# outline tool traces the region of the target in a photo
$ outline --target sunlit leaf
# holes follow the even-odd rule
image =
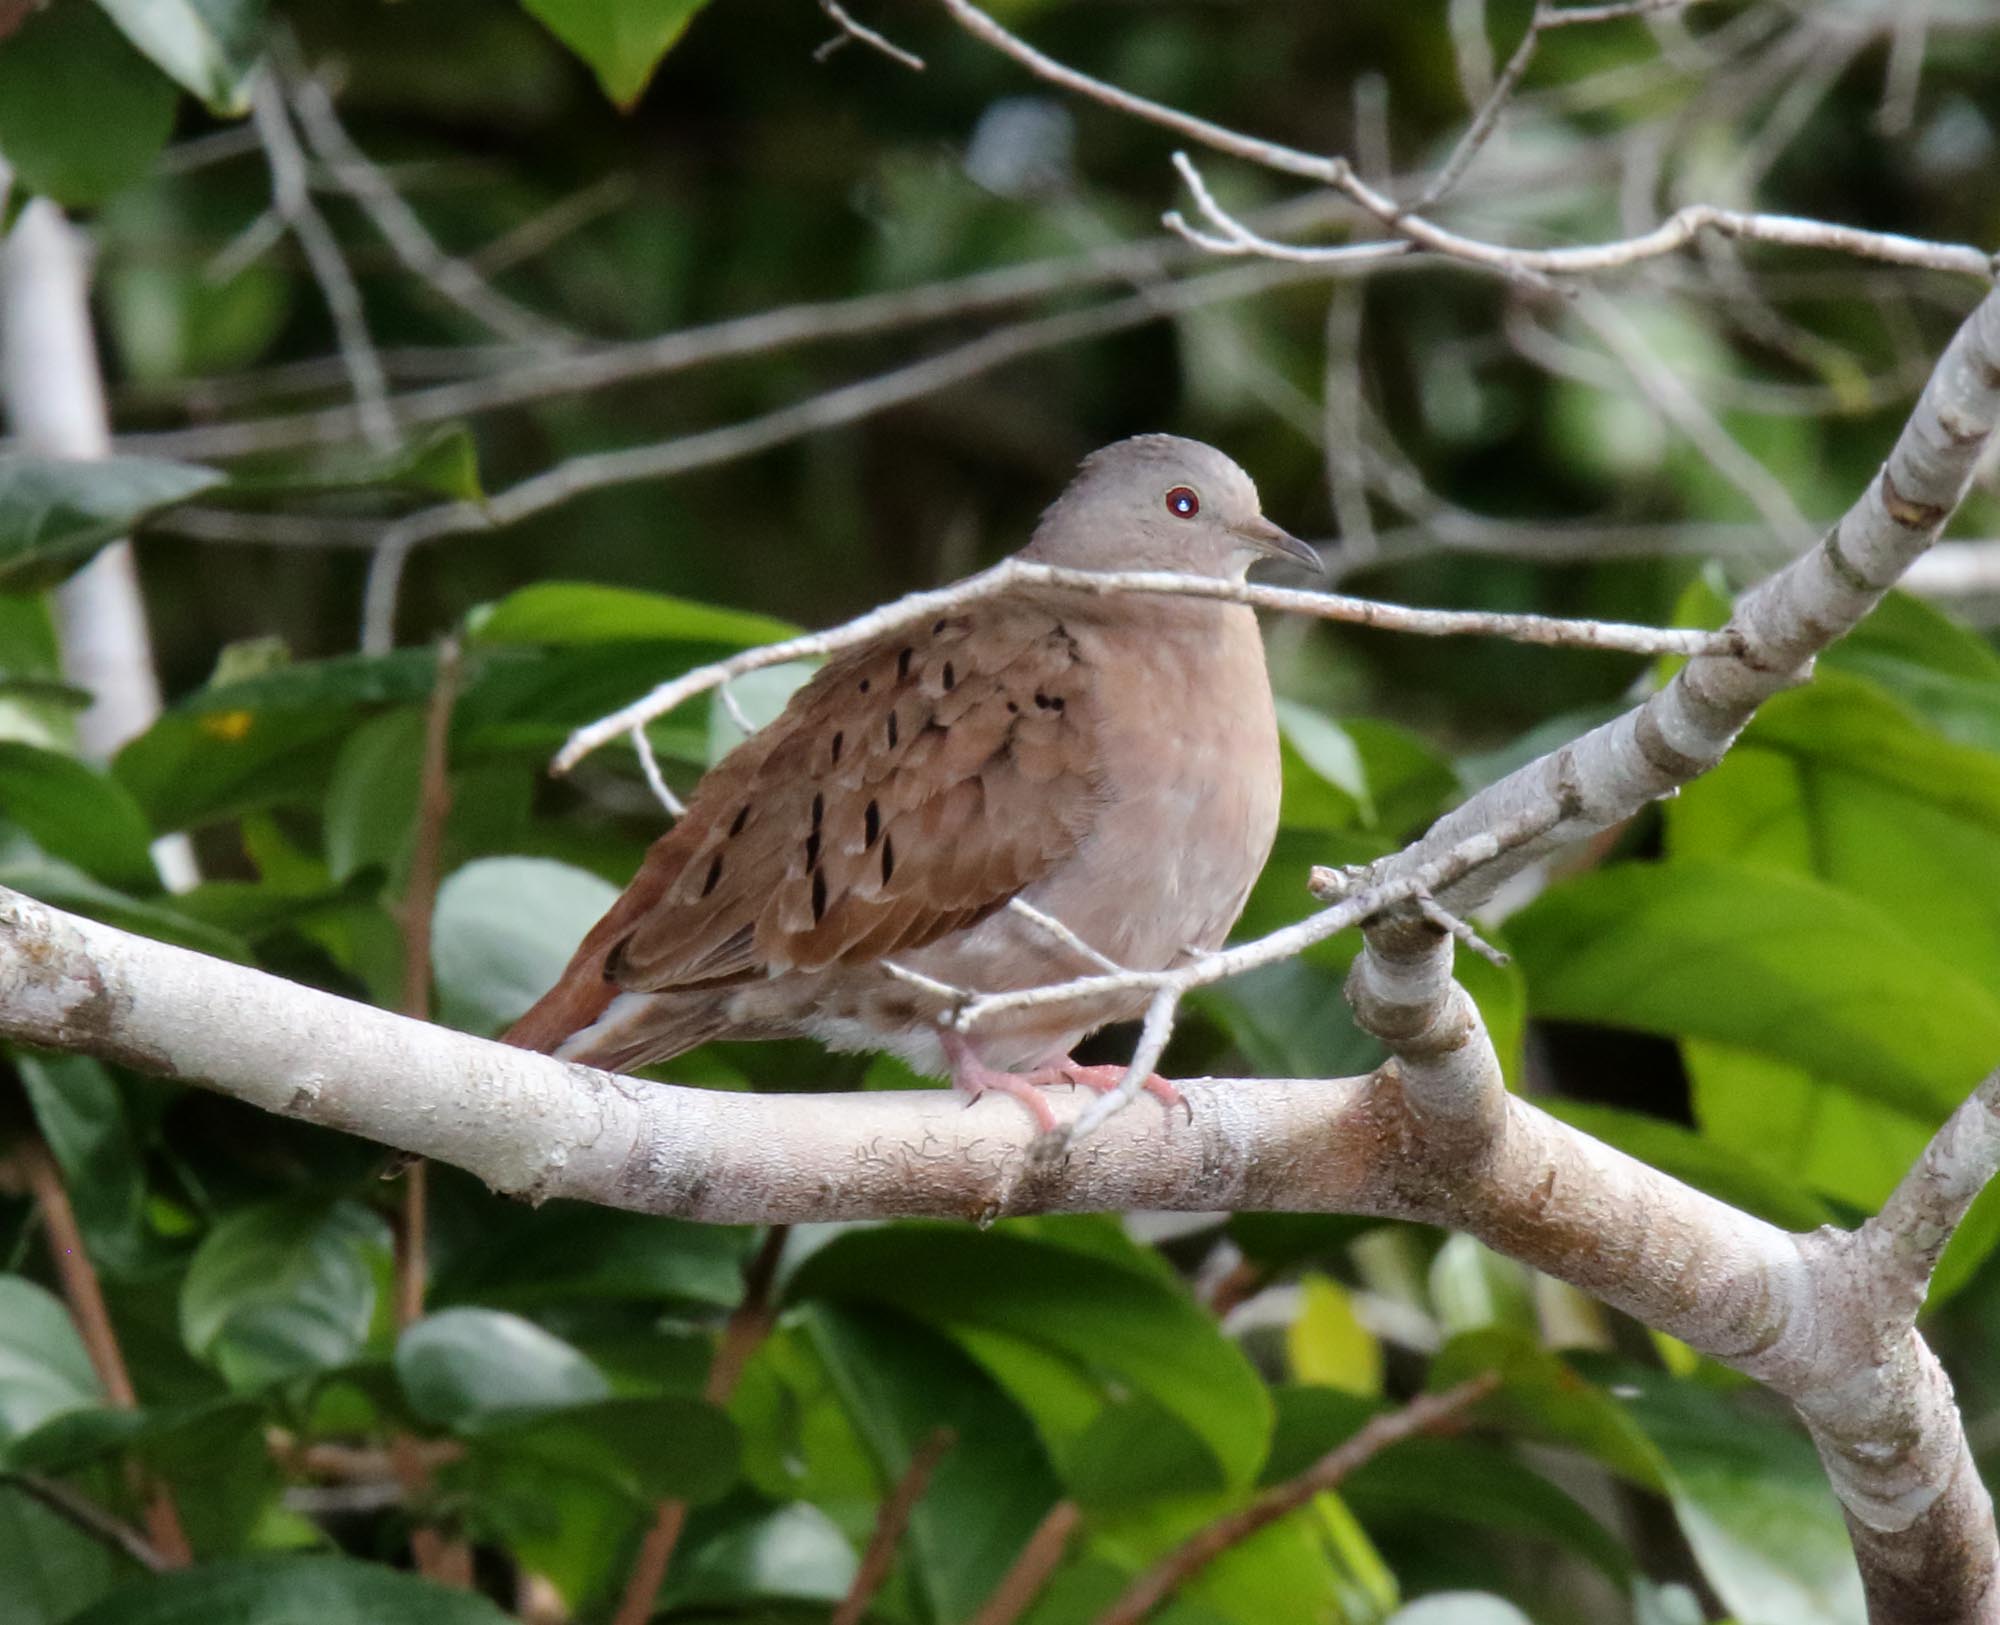
[[[677,41],[706,0],[523,0],[523,5],[591,67],[609,99],[627,108],[641,96],[660,60]]]
[[[240,116],[249,109],[249,81],[262,53],[267,9],[265,0],[96,0],[127,37],[162,70],[209,105],[211,111],[224,116]]]

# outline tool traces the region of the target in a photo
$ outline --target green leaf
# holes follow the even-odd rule
[[[602,1373],[575,1348],[522,1317],[491,1310],[458,1307],[427,1315],[401,1335],[395,1353],[396,1372],[413,1409],[426,1420],[461,1431],[474,1431],[512,1413],[583,1404],[608,1398],[609,1390]]]
[[[1665,1488],[1708,1583],[1743,1625],[1862,1625],[1866,1617],[1860,1582],[1844,1522],[1816,1452],[1801,1431],[1761,1407],[1754,1389],[1730,1395],[1624,1363],[1582,1361],[1582,1368],[1614,1386],[1625,1412],[1658,1449],[1665,1464]]]
[[[89,1251],[99,1268],[114,1273],[132,1272],[150,1257],[145,1211],[148,1196],[145,1163],[117,1083],[102,1064],[84,1055],[17,1052],[12,1057],[42,1134],[59,1165]]]
[[[1096,1255],[1003,1231],[980,1233],[939,1224],[910,1223],[844,1234],[806,1260],[790,1283],[790,1297],[885,1303],[959,1338],[985,1364],[981,1339],[991,1333],[1038,1353],[1049,1367],[1110,1378],[1126,1391],[1147,1394],[1203,1440],[1232,1484],[1247,1483],[1264,1456],[1271,1416],[1269,1394],[1243,1355],[1184,1292],[1148,1270],[1129,1269]],[[1019,1402],[1035,1412],[1036,1400],[997,1371]]]
[[[1286,1331],[1286,1347],[1292,1374],[1301,1382],[1323,1385],[1366,1396],[1380,1393],[1383,1373],[1383,1354],[1378,1340],[1359,1322],[1346,1289],[1328,1276],[1307,1271],[1301,1278],[1301,1310]]]
[[[885,1489],[905,1473],[914,1454],[940,1425],[952,1429],[953,1443],[934,1469],[928,1490],[912,1511],[908,1540],[909,1561],[931,1619],[960,1620],[969,1617],[992,1590],[1061,1491],[1031,1425],[986,1373],[944,1337],[895,1313],[815,1304],[807,1308],[804,1325],[873,1458]]]
[[[591,67],[608,97],[621,108],[629,108],[642,94],[661,59],[677,41],[706,0],[523,0],[524,6]]]
[[[324,802],[324,842],[327,867],[333,880],[344,881],[366,867],[381,866],[388,874],[392,889],[399,889],[416,818],[427,726],[425,708],[411,706],[373,718],[349,734],[336,759]]]
[[[1620,1584],[1630,1578],[1634,1562],[1621,1543],[1575,1500],[1499,1444],[1457,1439],[1414,1437],[1376,1455],[1343,1482],[1340,1493],[1365,1524],[1385,1538],[1402,1526],[1426,1545],[1438,1540],[1437,1519],[1499,1531],[1510,1537],[1539,1536],[1583,1557]],[[1302,1473],[1388,1407],[1383,1403],[1323,1388],[1287,1386],[1276,1390],[1278,1418],[1264,1483],[1282,1483]]]
[[[95,5],[61,4],[37,9],[0,44],[0,152],[25,188],[67,206],[90,206],[145,176],[171,133],[178,90],[122,37]],[[8,551],[0,541],[0,561]]]
[[[195,949],[218,957],[247,961],[250,956],[245,945],[227,932],[215,929],[169,903],[140,900],[99,883],[73,866],[55,859],[37,856],[31,849],[23,855],[0,853],[0,884],[58,907],[134,932]]]
[[[453,501],[482,503],[486,496],[478,471],[476,443],[469,430],[460,425],[442,425],[388,451],[376,451],[366,447],[341,447],[300,460],[265,461],[232,470],[227,493],[233,496],[287,495],[362,489],[403,490]]]
[[[506,1625],[508,1617],[476,1592],[443,1587],[376,1563],[336,1556],[287,1554],[222,1559],[129,1585],[72,1618],[67,1625],[392,1625]]]
[[[158,879],[150,853],[151,831],[138,804],[123,787],[100,770],[62,754],[21,743],[0,741],[0,817],[21,827],[45,852],[74,864],[110,886],[144,891],[157,889]]]
[[[284,666],[239,680],[216,682],[187,696],[117,754],[113,769],[160,831],[184,829],[275,804],[314,805],[323,792],[342,737],[363,708],[425,700],[435,681],[435,656],[429,649],[405,649],[383,656],[350,656]]]
[[[18,1490],[0,1484],[0,1618],[12,1625],[63,1625],[120,1583],[134,1579],[134,1568],[95,1537],[85,1534],[70,1520]]]
[[[88,1356],[63,1304],[50,1293],[21,1277],[0,1275],[0,1439],[19,1438],[58,1414],[101,1405],[103,1396]]]
[[[583,1474],[614,1483],[637,1505],[649,1506],[663,1499],[710,1500],[727,1491],[737,1477],[736,1430],[727,1415],[712,1405],[685,1396],[628,1396],[568,1403],[527,1413],[504,1411],[478,1423],[475,1448],[489,1464],[503,1460],[526,1469]]]
[[[124,34],[163,71],[207,104],[211,111],[226,117],[240,117],[249,109],[249,81],[261,57],[266,20],[266,0],[96,0]]]
[[[2000,1001],[1950,960],[1939,958],[1867,903],[1819,882],[1736,863],[1627,864],[1585,875],[1553,889],[1509,922],[1509,938],[1527,975],[1533,1013],[1730,1044],[1806,1068],[1820,1079],[1920,1119],[1935,1119],[1958,1103],[2000,1054]]]
[[[235,1388],[246,1389],[340,1365],[354,1358],[366,1339],[376,1300],[376,1272],[370,1261],[388,1247],[382,1220],[357,1204],[294,1199],[239,1209],[218,1224],[196,1251],[181,1291],[180,1318],[183,1339],[190,1352],[213,1363]]]
[[[0,592],[17,593],[43,589],[65,579],[108,543],[125,535],[145,516],[197,496],[221,483],[224,477],[212,469],[158,459],[115,456],[86,462],[0,453]],[[0,150],[4,150],[8,100],[5,68],[16,41],[0,44]],[[49,16],[91,15],[87,6],[66,6],[42,13],[23,30],[24,36]]]
[[[616,888],[587,872],[553,860],[533,858],[488,858],[474,861],[453,872],[439,888],[432,935],[432,960],[440,992],[442,1020],[475,1030],[494,1030],[514,1020],[558,979],[577,943],[617,897]]]
[[[456,1252],[433,1286],[434,1302],[516,1306],[578,1300],[676,1301],[731,1308],[742,1296],[742,1264],[755,1232],[741,1228],[694,1223],[558,1200],[530,1212],[510,1206],[497,1212],[487,1234],[465,1251]]]
[[[1771,701],[1720,766],[1667,805],[1667,849],[1677,859],[1719,860],[1820,879],[1868,902],[1911,936],[1952,941],[1953,955],[1987,986],[2000,982],[2000,755],[1947,742],[1871,684],[1834,675]]]
[[[765,616],[637,590],[585,583],[547,582],[524,588],[471,616],[469,630],[476,642],[504,644],[575,644],[654,641],[708,643],[748,647],[784,640],[798,633],[794,625]]]
[[[856,1566],[855,1550],[828,1515],[808,1500],[773,1506],[733,1500],[726,1509],[695,1509],[660,1596],[660,1612],[677,1618],[698,1605],[731,1610],[730,1617],[746,1605],[770,1606],[774,1599],[792,1599],[824,1605],[838,1602],[850,1588]]]
[[[1282,698],[1275,702],[1285,752],[1284,819],[1289,826],[1344,828],[1356,823],[1374,824],[1375,812],[1361,755],[1351,736],[1339,723],[1308,706]]]

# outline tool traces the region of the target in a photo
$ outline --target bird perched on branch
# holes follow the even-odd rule
[[[1061,1081],[1113,1088],[1123,1068],[1078,1066],[1069,1051],[1094,1028],[1141,1012],[1146,990],[1003,1011],[968,1034],[951,1029],[952,999],[889,967],[970,993],[1019,990],[1100,972],[1104,965],[1010,902],[1021,898],[1123,969],[1161,970],[1221,944],[1238,917],[1275,838],[1280,780],[1278,740],[1260,633],[1249,607],[1215,599],[1030,587],[981,601],[833,656],[774,721],[715,766],[552,988],[505,1036],[512,1044],[623,1071],[717,1040],[808,1036],[837,1049],[885,1050],[974,1094],[999,1090],[1022,1101],[1046,1130],[1055,1119],[1038,1086]],[[1044,514],[1021,558],[1088,571],[1168,570],[1232,582],[1266,557],[1321,566],[1312,550],[1263,517],[1252,479],[1220,451],[1184,438],[1146,434],[1096,451]],[[1148,1086],[1167,1101],[1178,1097],[1157,1077]]]

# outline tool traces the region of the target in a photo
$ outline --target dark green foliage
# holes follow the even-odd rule
[[[765,1237],[561,1203],[532,1209],[430,1168],[428,1312],[397,1325],[398,1172],[379,1149],[75,1056],[0,1054],[0,1137],[39,1133],[65,1182],[140,1402],[109,1405],[21,1182],[0,1182],[0,1619],[11,1625],[475,1625],[511,1615],[523,1575],[551,1585],[581,1625],[607,1621],[663,1498],[688,1504],[657,1615],[681,1625],[819,1625],[849,1586],[883,1500],[942,1428],[951,1436],[869,1616],[888,1625],[964,1625],[1059,1502],[1081,1518],[1026,1625],[1085,1625],[1178,1541],[1301,1471],[1400,1399],[1491,1369],[1503,1383],[1455,1432],[1405,1444],[1221,1558],[1154,1615],[1157,1625],[1853,1624],[1860,1616],[1838,1511],[1805,1438],[1759,1390],[1462,1238],[1349,1216],[1248,1214],[1157,1232],[1110,1218],[813,1227],[792,1236],[734,1392],[704,1387]],[[1328,531],[1321,399],[1361,401],[1396,464],[1371,504],[1382,549],[1341,585],[1414,602],[1720,625],[1731,588],[1771,562],[1769,527],[1612,369],[1531,365],[1523,330],[1582,355],[1591,341],[1560,305],[1457,272],[1345,284],[1362,309],[1358,353],[1325,372],[1326,287],[1293,286],[1048,353],[731,465],[599,492],[414,554],[392,653],[355,654],[366,551],[195,543],[154,522],[189,504],[326,523],[335,541],[440,503],[469,514],[563,461],[734,424],[1088,296],[1081,284],[920,323],[785,344],[488,413],[431,407],[391,450],[342,431],[241,457],[194,443],[82,465],[0,454],[0,881],[69,909],[380,1004],[400,1005],[427,710],[446,632],[463,645],[428,967],[437,1019],[491,1033],[544,988],[663,823],[625,743],[551,783],[545,765],[571,731],[687,668],[964,572],[1016,546],[1080,454],[1115,435],[1166,427],[1217,441],[1258,474],[1268,512],[1304,535]],[[942,280],[1145,237],[1174,185],[1160,133],[1081,107],[1032,173],[960,161],[1001,97],[1053,119],[1054,101],[930,7],[852,6],[930,62],[917,76],[854,42],[815,64],[832,23],[808,0],[53,1],[0,37],[0,144],[16,188],[81,209],[97,249],[97,312],[119,430],[178,430],[351,403],[348,382],[280,371],[333,348],[323,297],[291,242],[252,255],[271,190],[256,156],[226,151],[275,23],[339,83],[342,116],[442,243],[520,304],[606,342]],[[1982,632],[1895,594],[1703,782],[1565,865],[1489,933],[1514,962],[1459,957],[1514,1085],[1578,1128],[1770,1222],[1801,1230],[1870,1211],[2000,1050],[2000,657]],[[1616,713],[1653,675],[1618,657],[1310,626],[1274,627],[1285,823],[1241,934],[1299,919],[1307,869],[1391,852],[1460,796]],[[1817,523],[1861,491],[1966,289],[1744,248],[1756,302],[1682,274],[1609,285],[1662,357]],[[1052,53],[1201,114],[1323,151],[1355,151],[1371,73],[1388,85],[1390,156],[1406,176],[1464,127],[1446,6],[996,6]],[[1933,31],[1912,135],[1872,139],[1887,52],[1872,42],[1753,185],[1757,205],[1991,245],[1998,55],[1958,22]],[[1590,73],[1659,62],[1656,35],[1634,20],[1553,35],[1465,189],[1476,229],[1525,241],[1614,235],[1620,132],[1683,101],[1702,74],[1674,69],[1599,104],[1554,100]],[[107,767],[80,760],[46,591],[135,530],[169,709]],[[1379,1059],[1338,995],[1355,943],[1338,941],[1189,1001],[1168,1071],[1351,1076]],[[401,268],[321,168],[314,183],[399,392],[538,369]],[[1927,1320],[1979,1440],[1992,1439],[2000,1199],[1985,1201],[1946,1255]],[[669,1075],[729,1088],[908,1086],[899,1069],[795,1045],[691,1053]],[[22,1488],[52,1483],[143,1529],[145,1481],[171,1488],[198,1562],[156,1577]],[[665,776],[681,792],[740,735],[706,698],[651,726]],[[470,1545],[471,1591],[410,1574],[418,1529]],[[1709,167],[1758,139],[1708,108],[1684,135]],[[789,665],[735,685],[752,721],[772,715],[807,669]],[[1281,197],[1273,179],[1218,160],[1208,178],[1232,207]],[[1520,555],[1574,521],[1610,536],[1558,568]],[[204,881],[166,891],[150,843],[190,836]],[[374,1453],[357,1484],[309,1455],[320,1444]],[[1698,44],[1750,9],[1722,2],[1684,20]],[[1628,526],[1668,531],[1672,557],[1625,556]],[[1529,8],[1484,7],[1503,61]],[[392,1442],[431,1463],[408,1484],[379,1459]],[[1991,535],[2000,504],[1974,494],[1961,534]],[[155,161],[172,132],[214,144]]]

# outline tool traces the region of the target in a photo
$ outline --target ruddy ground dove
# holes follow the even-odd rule
[[[838,1050],[885,1050],[974,1094],[996,1089],[1021,1099],[1046,1129],[1054,1117],[1037,1086],[1061,1080],[1111,1088],[1124,1069],[1077,1066],[1069,1052],[1086,1033],[1144,1009],[1146,991],[1013,1010],[968,1035],[949,1030],[948,1002],[884,968],[890,962],[957,989],[993,993],[1057,982],[1102,969],[1009,902],[1024,899],[1121,967],[1158,971],[1220,944],[1238,917],[1275,838],[1280,786],[1279,748],[1261,638],[1251,609],[1212,598],[1028,587],[834,655],[778,716],[714,767],[551,989],[506,1035],[508,1042],[617,1071],[665,1059],[711,1040],[808,1036]],[[1235,582],[1261,557],[1320,564],[1313,551],[1264,518],[1252,480],[1220,451],[1184,438],[1145,434],[1095,452],[1041,519],[1021,558],[1090,571],[1169,570]]]

